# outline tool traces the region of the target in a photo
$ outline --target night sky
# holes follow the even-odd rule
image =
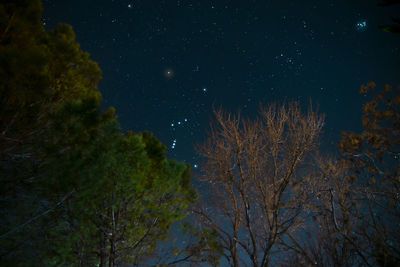
[[[292,1],[286,0],[243,1],[213,0],[138,0],[134,1],[122,0],[46,0],[44,4],[43,22],[47,29],[52,29],[60,22],[72,25],[83,50],[90,53],[92,59],[98,62],[104,74],[99,89],[103,96],[103,107],[115,106],[122,129],[137,131],[150,130],[167,146],[167,155],[178,160],[185,160],[195,168],[198,160],[194,150],[194,144],[202,142],[208,129],[213,107],[221,107],[235,113],[239,108],[245,115],[254,117],[259,104],[297,100],[307,107],[310,98],[326,116],[324,139],[325,147],[335,143],[341,130],[358,130],[360,126],[361,105],[368,99],[358,93],[360,85],[371,80],[375,81],[379,89],[386,83],[396,86],[400,83],[400,36],[380,31],[376,26],[390,23],[391,17],[400,14],[400,9],[392,7],[377,7],[378,1],[320,0]]]

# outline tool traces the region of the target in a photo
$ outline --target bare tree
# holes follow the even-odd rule
[[[342,139],[338,144],[342,156],[336,160],[319,159],[316,165],[320,167],[316,175],[317,179],[310,180],[309,187],[315,197],[311,203],[315,226],[307,229],[313,235],[312,242],[284,244],[295,253],[294,260],[308,265],[313,262],[325,266],[400,266],[400,237],[399,233],[400,217],[400,167],[399,163],[400,147],[400,87],[395,90],[390,86],[386,85],[383,89],[376,93],[371,100],[364,104],[362,119],[363,129],[362,133],[342,132]],[[370,82],[361,86],[360,93],[365,94],[374,89],[376,83]]]
[[[304,235],[307,237],[300,241],[290,239],[288,242],[282,241],[287,248],[291,249],[294,255],[288,265],[294,266],[293,261],[297,263],[296,266],[308,266],[312,265],[325,266],[370,266],[367,253],[368,247],[365,243],[361,242],[359,229],[363,226],[363,213],[362,206],[360,202],[362,195],[359,187],[347,161],[327,158],[317,155],[315,159],[316,172],[313,179],[309,179],[308,189],[313,198],[309,203],[309,207],[310,219],[304,231]]]
[[[223,248],[223,257],[232,266],[267,266],[272,263],[272,255],[281,248],[280,241],[292,238],[297,230],[302,228],[304,221],[303,211],[309,200],[310,196],[307,192],[307,187],[310,167],[307,163],[311,152],[317,148],[316,144],[323,125],[323,116],[319,115],[310,107],[306,114],[302,113],[298,103],[293,102],[286,105],[279,106],[275,104],[260,107],[260,118],[255,120],[241,118],[240,114],[235,116],[220,110],[214,111],[216,120],[212,125],[207,141],[198,148],[199,152],[205,159],[201,169],[202,173],[201,178],[208,183],[208,191],[201,206],[194,210],[203,226],[215,230],[218,234],[218,240]]]
[[[386,84],[382,89],[374,94],[371,100],[365,103],[362,109],[363,113],[362,118],[363,131],[359,134],[350,132],[341,133],[343,137],[339,144],[344,159],[350,166],[359,186],[360,203],[363,208],[363,224],[359,229],[361,241],[368,245],[370,249],[368,253],[372,263],[382,266],[400,266],[400,236],[399,232],[400,220],[400,120],[400,86],[395,89]],[[373,82],[369,82],[360,88],[360,93],[366,94],[373,90],[377,85]]]

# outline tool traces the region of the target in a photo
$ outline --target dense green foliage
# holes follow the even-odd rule
[[[0,222],[0,262],[7,266],[70,266],[113,265],[119,262],[140,262],[150,255],[159,240],[166,240],[169,227],[173,222],[184,217],[186,208],[196,195],[190,187],[190,168],[186,164],[169,160],[165,156],[165,147],[150,132],[121,134],[113,108],[104,111],[100,111],[100,94],[96,87],[102,75],[98,65],[89,59],[89,54],[80,50],[71,27],[63,24],[49,32],[45,31],[40,20],[41,4],[39,0],[0,1],[0,192],[1,213]]]

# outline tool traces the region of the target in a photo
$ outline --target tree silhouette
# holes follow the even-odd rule
[[[296,240],[296,231],[302,227],[304,222],[302,214],[309,197],[305,186],[309,178],[309,173],[303,169],[307,162],[311,153],[316,147],[316,143],[323,124],[323,119],[310,108],[307,114],[302,114],[298,103],[291,103],[286,106],[269,105],[260,109],[260,119],[254,120],[246,119],[226,113],[220,110],[214,112],[216,121],[211,128],[208,139],[198,150],[205,160],[202,166],[202,173],[201,178],[209,184],[208,193],[204,198],[204,204],[194,210],[204,227],[211,229],[217,233],[217,241],[223,249],[223,255],[228,263],[232,266],[240,266],[250,262],[254,266],[268,266],[272,261],[272,254],[282,248],[282,240],[290,239]]]
[[[114,266],[123,262],[141,264],[151,256],[158,241],[167,239],[171,224],[185,216],[187,207],[194,199],[196,195],[190,186],[190,169],[187,164],[166,159],[165,146],[149,132],[137,133],[129,132],[122,134],[113,108],[103,111],[99,108],[101,96],[97,86],[102,74],[97,64],[89,59],[89,54],[80,49],[71,26],[63,24],[46,33],[41,22],[41,5],[39,0],[22,0],[18,1],[1,1],[0,6],[0,181],[0,263],[5,266]]]
[[[400,236],[398,232],[398,225],[400,221],[399,199],[400,191],[400,166],[399,162],[400,152],[400,88],[394,89],[387,84],[383,89],[375,94],[372,99],[364,104],[362,119],[363,131],[359,133],[349,132],[342,132],[342,138],[338,144],[342,155],[337,159],[327,159],[321,156],[318,165],[320,169],[317,173],[320,183],[310,184],[310,188],[314,193],[314,198],[311,204],[316,227],[308,229],[310,240],[295,247],[291,263],[297,262],[304,266],[316,263],[325,266],[398,266],[400,262]],[[360,87],[360,93],[367,95],[376,87],[375,83],[370,82]]]
[[[382,25],[378,26],[378,28],[386,32],[392,32],[390,33],[400,34],[400,18],[392,18],[392,20],[394,23],[395,24],[386,25]],[[400,4],[400,1],[398,0],[383,0],[378,3],[378,6],[386,7],[387,6],[391,6],[393,5]]]

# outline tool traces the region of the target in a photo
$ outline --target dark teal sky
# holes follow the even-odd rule
[[[375,6],[380,1],[316,0],[299,1],[279,0],[254,1],[200,0],[195,1],[185,0],[100,0],[96,1],[76,0],[45,0],[43,21],[50,30],[59,22],[64,22],[72,25],[83,50],[88,51],[92,59],[98,62],[104,74],[99,88],[103,95],[103,106],[115,106],[122,128],[137,131],[150,130],[167,145],[169,155],[180,160],[185,160],[194,165],[197,161],[192,145],[202,141],[208,127],[212,112],[212,105],[234,111],[241,109],[246,115],[254,116],[260,102],[265,104],[276,101],[299,100],[305,107],[311,98],[327,116],[324,141],[327,145],[336,141],[340,130],[357,130],[360,125],[360,108],[367,98],[357,93],[361,84],[371,80],[375,81],[380,89],[386,83],[396,85],[400,84],[400,36],[377,30],[377,25],[390,23],[390,17],[400,13],[400,8]]]

